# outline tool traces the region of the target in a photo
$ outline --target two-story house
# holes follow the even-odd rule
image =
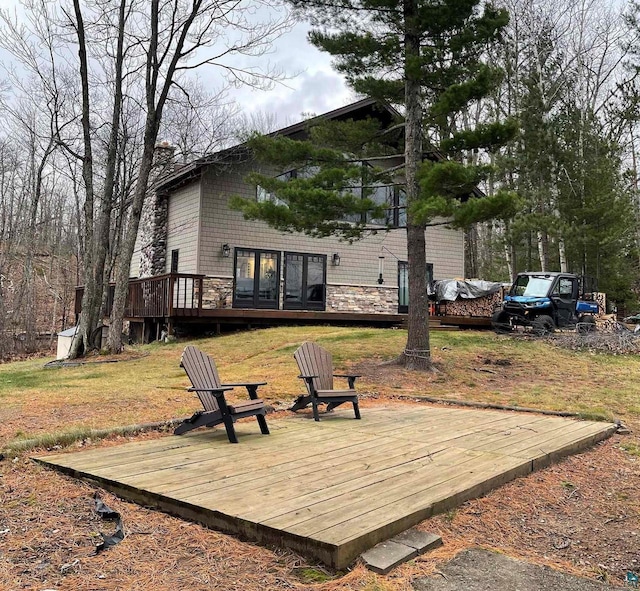
[[[162,177],[144,215],[131,268],[130,303],[126,314],[139,337],[141,329],[148,339],[164,325],[168,327],[189,323],[202,325],[213,324],[302,321],[400,323],[408,306],[406,212],[403,187],[391,184],[376,189],[374,198],[387,205],[385,220],[370,220],[373,232],[351,245],[334,237],[313,238],[303,234],[281,233],[262,222],[246,221],[241,213],[228,207],[230,196],[239,195],[254,199],[271,198],[262,188],[246,183],[246,175],[258,165],[243,144],[178,167]],[[426,229],[427,253],[425,268],[431,279],[461,277],[464,273],[463,233],[441,224]],[[319,116],[325,119],[354,119],[376,116],[389,126],[396,121],[399,113],[368,98]],[[306,138],[307,121],[274,132],[295,139]]]

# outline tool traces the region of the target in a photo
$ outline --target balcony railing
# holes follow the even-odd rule
[[[129,281],[128,296],[124,314],[125,318],[152,318],[182,316],[200,316],[202,308],[203,275],[172,273],[163,275]],[[75,311],[77,316],[81,311],[81,306],[84,287],[76,287]],[[112,283],[109,290],[106,315],[110,315],[113,302],[113,295],[115,287]]]

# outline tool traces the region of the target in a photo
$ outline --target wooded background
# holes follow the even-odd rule
[[[639,4],[591,0],[509,0],[500,3],[511,15],[503,41],[487,49],[487,61],[504,69],[504,78],[489,98],[476,103],[458,123],[462,128],[513,116],[521,128],[515,140],[489,157],[495,168],[483,189],[489,196],[500,189],[513,190],[519,197],[517,213],[466,229],[466,277],[505,282],[522,270],[565,270],[597,277],[600,289],[627,314],[636,312],[640,280],[640,197],[636,152],[640,118]],[[104,280],[112,279],[122,253],[144,149],[148,101],[145,92],[145,52],[136,52],[136,41],[153,42],[144,14],[148,1],[64,3],[28,0],[19,14],[0,11],[0,46],[8,52],[0,93],[0,359],[13,355],[17,342],[21,352],[35,350],[39,333],[51,333],[71,326],[74,286],[80,283],[88,249],[87,196],[83,134],[92,137],[96,212],[106,212]],[[267,131],[281,125],[267,114],[248,116],[244,105],[232,102],[231,87],[236,82],[258,86],[272,83],[281,73],[256,68],[234,69],[218,51],[214,58],[197,60],[189,53],[178,49],[179,67],[169,82],[170,90],[157,136],[176,148],[174,158],[181,163],[240,141],[251,130]],[[290,15],[281,7],[259,3],[270,11],[255,12],[257,2],[246,1],[234,7],[234,23],[214,11],[207,2],[178,3],[186,16],[195,9],[197,18],[187,38],[203,47],[214,26],[248,35],[232,47],[247,58],[259,56],[290,24]],[[112,139],[114,104],[113,80],[118,77],[111,58],[119,53],[117,33],[126,21],[129,33],[136,22],[139,36],[124,37],[122,88],[115,144]],[[83,83],[77,67],[80,23],[85,34],[90,125],[83,129]],[[227,70],[228,82],[223,88],[207,88],[192,73],[198,64]],[[116,146],[112,191],[106,200],[107,155]],[[172,24],[161,20],[155,41],[170,49],[172,40],[163,36]],[[174,15],[174,30],[185,26],[186,17]]]

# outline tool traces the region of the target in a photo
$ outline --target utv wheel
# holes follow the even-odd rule
[[[499,310],[494,312],[491,319],[491,325],[494,331],[498,334],[502,334],[506,333],[511,332],[512,328],[510,321],[510,316],[505,311]]]
[[[580,317],[576,327],[577,332],[581,334],[585,334],[593,332],[596,330],[596,322],[595,318],[591,315],[586,314]]]
[[[552,318],[546,315],[542,315],[535,318],[532,322],[532,332],[537,336],[545,336],[554,332],[555,330],[555,325]]]

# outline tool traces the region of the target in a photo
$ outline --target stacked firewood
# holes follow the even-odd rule
[[[617,319],[616,314],[600,314],[596,316],[596,329],[599,331],[610,332],[614,332],[620,329],[620,324]]]
[[[444,316],[491,317],[496,307],[500,305],[503,300],[504,292],[500,290],[491,294],[478,298],[472,299],[458,298],[454,301],[443,301],[439,302],[436,308],[437,314]]]
[[[592,301],[598,304],[599,314],[606,314],[606,293],[599,292],[595,292],[592,294]]]

